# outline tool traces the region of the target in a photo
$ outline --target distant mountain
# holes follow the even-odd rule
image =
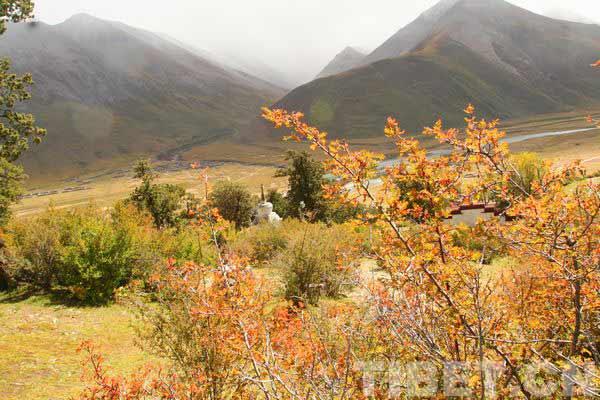
[[[64,173],[93,169],[103,164],[115,164],[139,154],[157,154],[174,148],[236,136],[242,132],[259,112],[261,106],[277,99],[285,92],[279,87],[256,77],[225,68],[153,33],[81,14],[57,25],[37,23],[11,25],[6,34],[0,38],[0,55],[9,57],[18,73],[31,72],[36,83],[33,90],[33,100],[25,107],[36,115],[40,125],[48,129],[48,136],[42,145],[35,147],[25,159],[27,170],[31,175]]]
[[[320,78],[338,74],[339,73],[349,70],[358,66],[360,66],[366,55],[355,48],[351,47],[346,47],[343,51],[336,55],[334,59],[318,74],[316,78]]]
[[[417,19],[400,30],[363,59],[363,65],[367,65],[374,62],[385,59],[398,57],[412,50],[431,35],[436,30],[441,30],[438,24],[442,18],[447,18],[449,11],[462,0],[442,0],[433,7],[420,15]],[[481,0],[485,2],[490,0]],[[475,31],[471,34],[477,34]]]
[[[288,91],[298,85],[293,83],[297,80],[283,71],[277,70],[258,59],[254,58],[248,58],[238,54],[225,53],[223,54],[215,55],[214,59],[219,61],[223,64],[264,80],[287,90]]]
[[[168,35],[160,33],[159,36],[187,50],[215,63],[224,69],[234,73],[239,73],[243,75],[248,75],[263,80],[279,87],[284,90],[288,90],[294,87],[294,79],[283,72],[277,70],[263,62],[257,59],[249,59],[238,54],[222,53],[217,53],[198,48],[192,45],[183,42]]]
[[[357,137],[380,135],[386,117],[391,115],[399,118],[404,127],[418,133],[424,125],[429,125],[440,117],[450,124],[463,124],[463,107],[471,101],[485,117],[509,118],[586,106],[600,102],[600,80],[597,72],[588,66],[600,55],[600,26],[561,21],[538,15],[500,0],[443,0],[394,35],[365,58],[362,66],[340,74],[316,80],[294,90],[273,106],[304,112],[310,121],[334,135]]]

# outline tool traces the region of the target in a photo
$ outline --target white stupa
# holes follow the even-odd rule
[[[256,225],[263,223],[278,224],[282,219],[277,213],[273,212],[273,204],[266,201],[264,191],[264,187],[265,186],[261,185],[261,201],[256,208],[253,223]]]

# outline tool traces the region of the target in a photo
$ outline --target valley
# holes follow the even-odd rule
[[[266,188],[285,189],[285,179],[273,178],[277,168],[285,165],[285,152],[289,149],[300,151],[308,148],[303,144],[273,140],[269,145],[263,144],[216,143],[192,148],[178,154],[179,161],[163,162],[157,160],[157,171],[160,175],[160,182],[178,184],[197,196],[200,192],[201,183],[198,179],[198,171],[191,169],[190,164],[196,162],[203,168],[209,168],[211,181],[230,180],[243,183],[257,196],[260,192],[260,185],[264,184]],[[582,160],[591,173],[600,169],[600,129],[591,128],[586,120],[586,116],[600,117],[600,109],[540,115],[529,118],[509,120],[500,125],[507,131],[507,141],[514,152],[528,151],[537,153],[545,158],[560,162]],[[131,168],[123,167],[108,169],[66,180],[47,180],[30,182],[26,197],[13,207],[17,216],[25,216],[40,212],[50,206],[58,208],[80,207],[91,203],[103,207],[111,207],[115,201],[126,198],[139,183],[132,176]],[[350,144],[356,148],[360,147],[383,153],[389,158],[394,158],[394,146],[383,136],[367,139],[350,139]],[[435,151],[436,145],[428,140],[426,146]]]

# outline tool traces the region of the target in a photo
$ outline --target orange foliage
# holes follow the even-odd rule
[[[365,288],[364,302],[348,302],[316,311],[282,302],[272,295],[273,289],[239,258],[221,251],[217,237],[220,219],[208,206],[198,211],[199,222],[208,227],[220,258],[215,266],[170,264],[164,274],[155,277],[158,313],[146,315],[159,348],[169,341],[168,354],[179,372],[165,375],[161,370],[150,370],[130,379],[108,378],[97,355],[89,352],[94,382],[83,399],[217,399],[224,398],[247,399],[363,399],[360,362],[383,358],[404,361],[431,361],[439,365],[451,361],[480,363],[472,383],[480,398],[485,398],[483,360],[499,362],[506,368],[497,380],[496,395],[505,398],[516,391],[527,397],[534,396],[519,370],[522,360],[539,360],[558,368],[570,363],[584,369],[585,362],[598,357],[598,319],[600,282],[600,186],[586,179],[578,163],[546,170],[530,187],[524,187],[497,122],[477,118],[473,105],[467,106],[464,129],[446,129],[440,121],[422,131],[449,148],[448,155],[432,157],[416,139],[408,137],[393,117],[388,119],[383,133],[395,142],[399,158],[382,172],[379,167],[383,155],[365,151],[352,151],[346,142],[327,139],[327,134],[304,122],[302,114],[264,108],[264,117],[278,127],[292,130],[288,139],[303,141],[327,156],[326,169],[338,178],[327,193],[349,203],[364,202],[368,211],[356,224],[368,223],[380,240],[375,255],[389,278]],[[455,206],[474,202],[502,204],[501,214],[470,227],[450,225],[446,220]],[[513,261],[506,267],[497,267],[487,261],[499,252]],[[382,183],[374,191],[373,178],[379,177]],[[573,191],[565,184],[578,180]]]

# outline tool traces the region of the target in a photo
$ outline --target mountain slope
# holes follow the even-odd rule
[[[460,1],[458,0],[441,0],[435,6],[421,14],[416,20],[401,29],[382,44],[371,53],[364,58],[363,65],[367,65],[374,62],[384,59],[397,57],[411,51],[430,35],[432,34],[439,20],[452,8]]]
[[[600,27],[554,20],[537,15],[500,0],[444,0],[394,36],[368,56],[369,64],[337,75],[314,81],[291,92],[274,106],[305,112],[310,121],[336,135],[356,137],[380,134],[386,116],[393,115],[400,119],[404,127],[417,132],[440,117],[452,124],[461,124],[463,115],[461,111],[470,101],[487,117],[508,118],[561,110],[600,102],[600,81],[596,72],[588,66],[600,53]]]
[[[0,54],[11,58],[15,72],[32,72],[35,83],[32,100],[26,107],[37,116],[40,125],[48,129],[48,136],[43,144],[34,148],[24,160],[30,175],[59,174],[95,168],[105,163],[112,163],[141,154],[154,154],[183,145],[205,142],[239,134],[257,114],[260,106],[279,97],[284,92],[275,86],[249,75],[235,74],[152,33],[129,27],[123,24],[105,21],[86,15],[78,15],[61,24],[52,26],[40,23],[12,25],[0,41]]]
[[[254,80],[258,79],[276,86],[282,90],[287,91],[295,86],[291,77],[281,71],[277,70],[257,59],[251,59],[235,54],[224,53],[218,54],[201,49],[173,38],[165,34],[157,34],[162,38],[202,58],[210,61],[233,74],[237,74],[242,77],[249,76]]]
[[[316,79],[333,75],[349,70],[358,66],[360,66],[366,55],[363,53],[352,47],[346,47],[343,51],[336,55],[332,61],[317,75]]]

